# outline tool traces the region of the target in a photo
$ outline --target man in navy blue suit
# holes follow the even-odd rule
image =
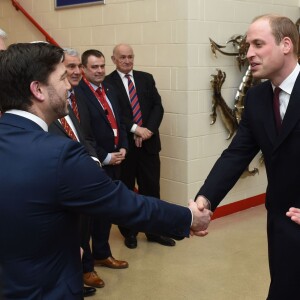
[[[101,217],[109,222],[135,229],[174,237],[181,239],[192,234],[207,234],[206,229],[212,213],[207,209],[199,210],[195,202],[189,202],[189,209],[154,198],[138,195],[127,189],[125,185],[118,181],[113,182],[95,163],[79,143],[66,138],[47,133],[48,127],[53,121],[68,114],[67,91],[71,88],[63,61],[63,50],[56,46],[41,42],[13,44],[4,51],[0,51],[0,110],[4,112],[0,120],[0,178],[1,186],[0,209],[0,262],[3,272],[4,298],[9,299],[38,299],[49,300],[58,299],[77,300],[82,299],[82,268],[79,249],[80,243],[78,233],[78,215],[85,214]]]

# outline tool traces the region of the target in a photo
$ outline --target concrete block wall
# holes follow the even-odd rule
[[[162,142],[161,163],[161,196],[166,200],[185,205],[188,198],[193,198],[216,160],[229,143],[226,139],[228,134],[219,117],[215,125],[210,125],[211,99],[211,89],[210,84],[211,74],[215,74],[216,68],[220,68],[228,74],[221,93],[228,104],[233,109],[234,97],[243,75],[238,69],[235,58],[218,54],[216,59],[210,50],[209,37],[222,45],[234,34],[244,34],[250,22],[255,16],[266,13],[278,13],[288,16],[296,22],[299,17],[299,0],[106,0],[106,5],[95,5],[54,10],[54,0],[19,0],[19,2],[61,46],[73,47],[81,52],[90,48],[99,49],[105,54],[108,74],[114,69],[110,58],[114,45],[121,42],[131,43],[135,52],[135,68],[153,73],[163,101],[165,115],[160,129]],[[24,16],[13,7],[10,0],[0,0],[0,27],[9,33],[8,44],[15,42],[25,42],[35,40],[44,40],[43,36],[34,28]],[[243,176],[221,204],[225,204],[251,197],[265,192],[266,180],[264,167],[259,165],[257,157],[251,164],[250,168],[259,166],[260,173],[254,176]]]

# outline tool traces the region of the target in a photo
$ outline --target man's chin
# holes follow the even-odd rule
[[[261,76],[264,75],[258,70],[254,70],[252,71],[251,69],[252,76],[257,79],[261,79],[265,77]]]

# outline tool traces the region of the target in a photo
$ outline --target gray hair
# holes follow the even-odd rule
[[[64,48],[63,49],[65,53],[71,56],[78,56],[79,58],[79,54],[78,51],[72,48],[66,48],[68,47]]]
[[[7,33],[5,31],[0,28],[0,38],[4,39],[7,38]]]

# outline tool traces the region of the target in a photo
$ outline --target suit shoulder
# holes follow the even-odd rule
[[[150,73],[144,71],[134,70],[133,71],[133,75],[134,77],[137,76],[151,78],[153,78],[153,75]]]
[[[262,82],[250,88],[248,92],[252,94],[253,92],[253,94],[260,93],[264,93],[264,91],[268,91],[271,87],[271,84],[269,80]]]
[[[115,70],[113,71],[109,74],[105,76],[104,82],[118,79],[119,77],[119,75],[117,71]]]
[[[104,80],[103,83],[102,83],[106,90],[107,89],[113,89],[114,86],[113,85],[110,81],[106,80],[108,81]]]

